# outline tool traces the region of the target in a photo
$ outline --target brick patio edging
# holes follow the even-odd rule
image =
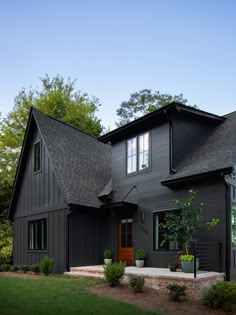
[[[223,273],[218,273],[218,274],[206,276],[199,278],[187,278],[175,277],[161,276],[163,275],[153,276],[143,275],[145,279],[145,286],[153,289],[168,293],[167,287],[169,284],[173,284],[174,283],[182,286],[186,286],[187,287],[186,294],[188,296],[195,299],[200,299],[205,289],[220,281],[224,281],[225,274]],[[130,276],[137,276],[137,274],[133,274],[129,273],[124,276],[123,280],[124,282],[128,282],[129,275]]]

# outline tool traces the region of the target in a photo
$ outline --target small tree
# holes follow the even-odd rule
[[[219,223],[219,219],[213,219],[208,222],[204,222],[203,214],[203,210],[204,204],[201,202],[199,207],[195,207],[194,203],[196,199],[197,192],[193,190],[189,190],[188,196],[186,199],[174,200],[174,205],[179,208],[166,214],[165,222],[158,225],[164,231],[163,236],[163,240],[162,244],[168,241],[177,241],[181,244],[188,255],[188,250],[189,244],[192,238],[193,234],[200,230],[206,229],[210,229],[214,227]]]

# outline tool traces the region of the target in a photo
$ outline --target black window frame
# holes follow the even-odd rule
[[[48,247],[47,239],[48,237],[47,224],[47,220],[46,218],[42,218],[40,219],[32,220],[28,221],[28,250],[31,251],[46,251]],[[31,239],[31,226],[32,228],[32,232],[33,234]],[[44,225],[44,230],[42,230],[42,228]]]
[[[170,249],[170,240],[168,243],[168,247],[164,247],[160,248],[161,245],[160,245],[162,241],[160,237],[158,235],[158,249],[156,246],[156,234],[157,230],[156,217],[158,215],[162,215],[171,211],[177,211],[181,209],[175,208],[171,209],[169,209],[158,211],[153,212],[153,251],[173,251],[178,251],[182,250],[182,246],[179,242],[177,248]],[[158,232],[159,234],[159,229]]]
[[[236,216],[234,212],[233,208],[236,207],[236,203],[234,202],[232,202],[231,205],[231,244],[232,248],[236,248],[236,241],[234,244],[234,239],[236,235]]]
[[[149,130],[144,132],[143,132],[135,136],[131,137],[126,140],[126,175],[129,176],[135,175],[141,173],[148,171],[151,169],[151,131]],[[146,135],[144,134],[148,134],[148,167],[141,169],[139,169],[139,161],[140,157],[139,157],[141,152],[140,151],[140,145],[139,141],[141,136]],[[128,142],[133,139],[135,139],[136,143],[136,170],[132,172],[128,172]]]
[[[36,142],[33,145],[33,173],[35,174],[41,172],[42,164],[42,149],[41,142],[40,140]],[[39,147],[39,153],[36,152],[36,149],[38,145]],[[37,162],[36,159],[36,158],[38,158]],[[36,155],[37,153],[37,157]]]

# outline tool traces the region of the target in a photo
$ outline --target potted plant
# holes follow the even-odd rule
[[[177,210],[169,211],[168,215],[166,213],[165,222],[158,225],[161,229],[165,231],[163,238],[162,245],[168,241],[174,241],[174,242],[182,245],[183,249],[185,255],[182,255],[183,259],[181,259],[181,267],[185,256],[193,256],[189,254],[189,246],[193,235],[197,232],[206,229],[210,229],[214,227],[219,223],[219,219],[213,219],[208,222],[204,222],[203,214],[203,210],[204,204],[200,203],[197,207],[195,203],[197,195],[196,191],[192,190],[189,190],[187,199],[174,200],[174,204]],[[199,261],[196,263],[199,264]]]
[[[112,251],[110,249],[106,249],[104,252],[104,264],[107,265],[111,263],[112,263]]]
[[[141,268],[144,266],[145,252],[143,249],[138,249],[135,254],[135,257],[136,267]]]
[[[188,254],[180,256],[181,265],[183,272],[188,273],[193,273],[194,271],[194,256],[192,255],[186,255]],[[198,271],[199,267],[199,260],[200,259],[196,258],[196,271]]]
[[[168,266],[171,272],[176,272],[176,271],[178,268],[178,263],[176,262],[171,262],[171,264],[170,262]]]

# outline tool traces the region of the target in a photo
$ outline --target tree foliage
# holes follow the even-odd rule
[[[69,79],[65,82],[63,78],[58,76],[51,79],[46,74],[46,77],[41,79],[42,88],[37,90],[30,89],[27,93],[25,89],[22,89],[16,97],[13,110],[7,115],[5,119],[1,119],[0,124],[0,157],[1,169],[0,167],[1,177],[7,182],[12,184],[19,155],[25,131],[30,108],[31,107],[37,108],[43,112],[96,136],[100,135],[102,128],[101,122],[95,115],[100,105],[98,99],[94,97],[89,98],[87,94],[79,91],[75,91],[75,82]]]
[[[117,121],[115,125],[120,126],[126,124],[131,121],[164,106],[165,106],[174,101],[179,102],[183,104],[188,105],[188,100],[183,97],[183,94],[175,95],[167,94],[163,94],[156,90],[153,94],[151,89],[145,89],[138,92],[132,93],[128,101],[123,101],[120,105],[116,112],[120,119],[118,123]]]
[[[94,97],[89,97],[87,94],[80,91],[75,91],[75,81],[71,81],[70,78],[66,81],[61,77],[57,76],[51,79],[47,74],[44,78],[40,78],[41,84],[41,89],[30,89],[28,92],[23,88],[15,98],[13,110],[4,118],[0,117],[0,176],[1,180],[0,185],[1,202],[0,215],[0,251],[8,252],[13,241],[8,238],[12,232],[11,224],[6,219],[6,215],[15,174],[17,164],[19,157],[25,131],[30,108],[34,107],[51,116],[79,128],[84,131],[96,136],[100,135],[103,128],[100,120],[96,117],[96,113],[100,105],[99,100]]]
[[[167,241],[174,241],[180,243],[188,254],[188,250],[189,244],[194,234],[198,231],[206,229],[210,229],[214,227],[219,223],[219,219],[212,219],[208,222],[204,222],[203,212],[204,204],[202,203],[198,206],[196,203],[197,192],[193,190],[189,190],[188,195],[186,199],[174,200],[174,204],[177,210],[170,211],[166,214],[164,223],[159,224],[159,228],[163,231],[163,243]]]
[[[6,218],[7,210],[10,198],[11,191],[9,183],[8,184],[5,180],[4,183],[1,178],[0,185],[0,264],[5,263],[10,263],[12,258],[12,224]]]

